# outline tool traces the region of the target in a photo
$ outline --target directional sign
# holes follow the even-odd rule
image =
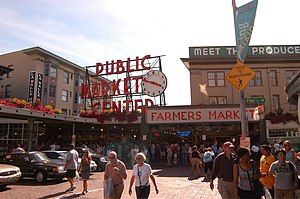
[[[265,103],[265,98],[245,98],[246,103],[249,104],[261,104]]]
[[[244,88],[255,75],[255,71],[254,71],[246,65],[239,61],[236,64],[229,73],[226,78],[227,82],[228,81],[239,90],[243,90]]]

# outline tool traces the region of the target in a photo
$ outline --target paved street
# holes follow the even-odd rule
[[[76,183],[77,188],[73,192],[67,193],[63,192],[69,187],[69,183],[65,180],[61,182],[55,181],[48,181],[44,184],[39,184],[32,179],[22,179],[17,184],[8,186],[7,188],[0,190],[0,198],[7,199],[29,199],[33,198],[46,199],[53,198],[57,199],[80,198],[103,198],[103,191],[102,187],[103,179],[103,172],[96,172],[88,182],[89,184],[89,192],[85,195],[81,195],[82,187],[82,182],[80,181]],[[160,193],[156,195],[152,186],[151,189],[150,198],[170,199],[177,198],[193,198],[198,199],[202,198],[219,199],[220,197],[217,190],[211,191],[209,188],[209,182],[202,182],[203,178],[192,180],[188,180],[187,178],[190,172],[190,166],[177,166],[169,168],[163,166],[159,166],[153,169],[154,173]],[[135,195],[129,196],[128,191],[131,174],[131,170],[127,170],[128,177],[125,183],[125,187],[122,198],[127,199],[132,198],[136,198]],[[217,185],[215,182],[215,188]]]

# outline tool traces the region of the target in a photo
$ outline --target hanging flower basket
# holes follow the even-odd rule
[[[273,124],[286,123],[290,121],[298,121],[298,116],[297,114],[293,114],[288,112],[284,113],[283,112],[279,113],[269,112],[269,113],[265,115],[265,120],[271,120],[269,121]]]
[[[16,108],[21,108],[29,110],[32,110],[45,113],[52,114],[61,114],[61,109],[52,109],[54,108],[50,105],[44,105],[44,106],[39,103],[41,102],[37,102],[31,103],[24,101],[26,100],[22,100],[15,98],[9,98],[7,99],[0,99],[0,104],[4,106]]]
[[[126,122],[131,123],[138,120],[138,116],[142,115],[141,114],[141,113],[136,111],[132,112],[117,112],[109,110],[104,110],[106,111],[102,112],[101,113],[94,110],[90,111],[81,110],[80,113],[80,117],[91,118],[96,118],[98,122],[103,123],[106,121],[111,121],[113,118],[115,121],[122,122]]]

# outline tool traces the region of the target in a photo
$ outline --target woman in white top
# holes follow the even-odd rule
[[[137,199],[146,199],[149,197],[150,191],[150,187],[149,178],[150,178],[155,188],[157,194],[159,193],[154,176],[153,177],[151,166],[143,161],[147,160],[146,159],[145,155],[142,153],[138,153],[135,158],[137,163],[133,168],[132,172],[132,176],[130,181],[129,194],[130,196],[132,193],[132,186],[135,180],[135,187]]]

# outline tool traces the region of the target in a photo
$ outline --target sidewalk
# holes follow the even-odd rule
[[[0,189],[0,198],[11,199],[67,199],[80,198],[96,199],[103,198],[103,178],[104,172],[94,172],[88,182],[88,188],[89,192],[85,195],[81,195],[82,187],[82,181],[76,182],[75,184],[77,188],[74,191],[66,193],[65,191],[69,186],[68,182],[65,178],[63,182],[52,181],[48,181],[42,184],[38,183],[33,179],[23,179],[18,182],[3,189]],[[155,177],[160,194],[156,194],[153,186],[151,186],[150,199],[180,199],[184,198],[191,199],[219,199],[221,198],[216,188],[212,191],[210,190],[208,181],[202,183],[203,177],[192,180],[188,180],[188,175],[189,177],[191,167],[188,165],[185,166],[181,165],[170,167],[160,166],[155,164],[153,167],[153,173]],[[132,196],[128,195],[129,186],[132,170],[128,168],[127,173],[128,177],[125,181],[125,185],[122,199],[136,199],[134,187]],[[217,187],[217,180],[215,180],[214,186]],[[202,173],[203,175],[203,168]]]

